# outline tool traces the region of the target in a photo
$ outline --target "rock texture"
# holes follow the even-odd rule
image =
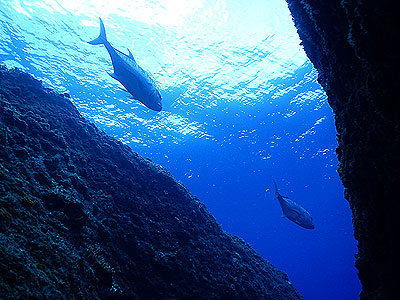
[[[349,202],[353,213],[353,221],[355,237],[358,241],[358,253],[356,259],[356,265],[362,285],[361,299],[398,299],[398,285],[400,281],[398,269],[399,238],[400,178],[400,106],[397,88],[400,78],[398,59],[398,47],[400,40],[398,18],[390,1],[336,1],[286,0],[291,12],[305,51],[319,73],[319,81],[327,93],[329,102],[335,114],[338,143],[337,153],[339,161],[338,170],[345,188],[345,196]]]
[[[59,95],[42,87],[41,83],[21,71],[0,67],[0,299],[147,299],[303,299],[289,282],[286,274],[275,269],[239,238],[230,235],[223,231],[201,202],[163,168],[139,156],[128,147],[101,132],[92,124],[81,117],[66,95]]]

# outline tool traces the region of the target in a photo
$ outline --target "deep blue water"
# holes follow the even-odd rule
[[[32,74],[60,92],[68,92],[81,113],[107,133],[129,145],[137,152],[168,168],[172,174],[201,199],[225,230],[241,237],[276,267],[286,272],[294,286],[309,300],[357,299],[360,288],[354,263],[356,244],[352,234],[351,213],[343,194],[343,188],[336,171],[337,161],[334,150],[336,146],[334,120],[325,94],[317,82],[317,74],[302,49],[284,0],[219,1],[209,0],[184,1],[180,0],[159,1],[97,0],[0,0],[0,62],[10,67],[16,66]],[[105,47],[84,43],[98,36],[98,16],[103,17],[109,41],[123,52],[129,47],[140,65],[152,74],[162,94],[164,111],[157,113],[149,110],[118,89],[119,84],[106,74],[113,69]],[[316,228],[308,231],[283,217],[278,202],[273,200],[273,178],[277,181],[281,192],[306,208],[312,214]]]

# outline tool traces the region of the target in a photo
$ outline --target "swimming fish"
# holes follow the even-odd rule
[[[274,201],[276,198],[279,202],[282,209],[283,215],[285,217],[302,227],[309,229],[314,229],[314,226],[312,218],[309,212],[302,207],[291,200],[287,197],[281,195],[278,191],[277,185],[275,181],[274,182],[275,190],[275,194]]]
[[[113,78],[120,82],[133,97],[132,98],[139,101],[149,108],[156,111],[161,111],[162,109],[161,96],[155,85],[154,81],[150,78],[149,74],[140,67],[136,62],[130,50],[128,48],[128,55],[125,54],[111,46],[111,45],[107,39],[104,25],[102,20],[100,17],[100,35],[95,39],[87,43],[94,45],[104,44],[110,56],[112,63],[114,72],[108,74]]]

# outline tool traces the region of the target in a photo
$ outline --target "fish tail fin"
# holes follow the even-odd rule
[[[273,181],[275,189],[274,201],[276,199],[277,199],[278,194],[279,194],[276,182],[274,179]]]
[[[95,39],[91,41],[87,42],[90,44],[94,45],[105,44],[107,41],[106,33],[105,31],[105,27],[101,18],[99,16],[100,24],[100,32],[99,36]]]

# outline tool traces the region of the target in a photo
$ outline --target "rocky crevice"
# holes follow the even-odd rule
[[[338,171],[345,187],[345,197],[349,201],[353,214],[354,235],[358,242],[358,253],[356,257],[356,265],[363,288],[360,299],[397,299],[397,286],[400,280],[396,262],[399,251],[399,220],[398,213],[400,206],[398,199],[400,182],[400,106],[396,89],[400,78],[397,47],[400,37],[398,33],[399,25],[393,8],[389,1],[332,1],[286,0],[291,12],[305,51],[319,73],[319,81],[328,95],[328,101],[334,111],[338,142],[337,153],[339,162]]]

